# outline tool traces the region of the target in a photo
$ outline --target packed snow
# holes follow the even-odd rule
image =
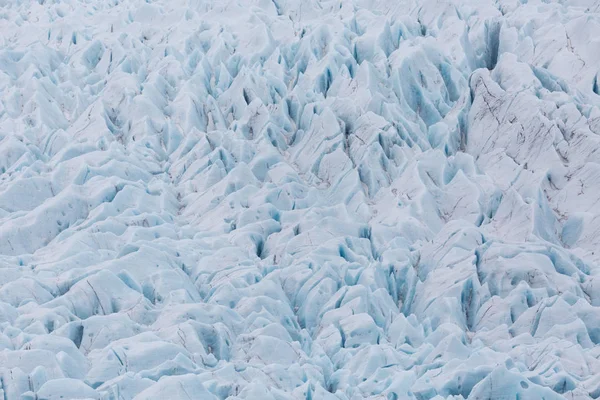
[[[0,400],[103,399],[387,400],[498,399],[600,399],[600,1],[587,0],[0,0]]]

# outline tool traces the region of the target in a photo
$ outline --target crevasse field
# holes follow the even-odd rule
[[[582,400],[600,397],[600,0],[0,0],[0,400],[102,399],[393,400],[416,399]]]

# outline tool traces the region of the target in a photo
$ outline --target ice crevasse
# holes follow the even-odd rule
[[[0,0],[0,400],[102,399],[391,400],[494,399],[600,399],[600,1],[589,0]]]

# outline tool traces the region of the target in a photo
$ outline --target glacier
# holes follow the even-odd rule
[[[600,2],[593,0],[0,0],[0,400],[103,399],[387,400],[498,399],[599,399],[600,393]]]

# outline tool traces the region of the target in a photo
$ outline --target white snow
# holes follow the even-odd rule
[[[589,0],[0,0],[0,400],[102,399],[389,400],[494,399],[600,399],[600,1]]]

